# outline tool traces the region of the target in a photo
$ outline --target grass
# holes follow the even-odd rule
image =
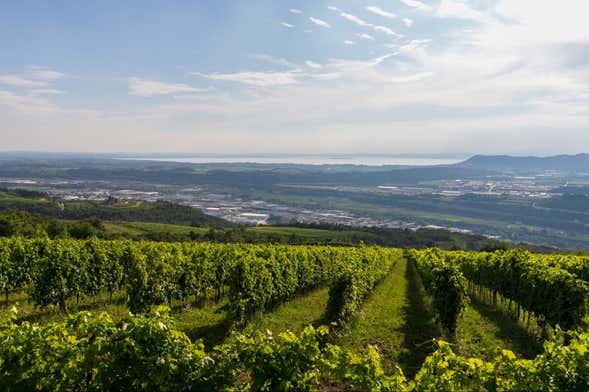
[[[404,275],[407,282],[406,291],[406,301],[403,309],[405,322],[403,328],[404,339],[403,344],[404,350],[399,357],[399,364],[407,375],[411,376],[415,375],[425,360],[435,349],[434,339],[441,337],[442,333],[439,327],[435,322],[431,306],[420,278],[413,263],[407,262]]]
[[[184,234],[188,235],[192,232],[199,233],[205,233],[210,229],[206,228],[200,228],[188,226],[168,224],[159,223],[143,222],[118,222],[116,225],[130,231],[137,231],[144,234],[147,233],[153,233],[164,232],[174,234]]]
[[[292,238],[309,243],[323,242],[338,243],[349,243],[361,240],[368,242],[378,242],[379,236],[372,233],[353,230],[342,230],[344,231],[307,228],[268,226],[263,227],[250,227],[245,230],[251,233],[264,234],[264,235],[281,237],[286,240]]]
[[[107,312],[115,321],[124,317],[130,313],[125,302],[125,292],[119,292],[113,294],[112,300],[107,292],[101,292],[95,296],[88,298],[80,297],[78,305],[75,298],[71,298],[66,301],[68,312],[73,313],[77,311],[89,311],[94,313]],[[41,324],[63,320],[68,316],[60,311],[58,307],[52,305],[42,308],[35,305],[28,297],[26,290],[21,290],[10,293],[9,297],[9,306],[17,306],[18,314],[17,322],[27,321]],[[6,303],[2,300],[2,307]]]
[[[33,204],[37,204],[48,203],[47,200],[34,199],[21,197],[19,196],[8,194],[4,192],[0,192],[0,202],[15,203]]]
[[[209,349],[223,342],[230,333],[232,325],[228,319],[224,308],[228,300],[224,298],[218,302],[208,301],[200,308],[187,301],[183,303],[174,300],[170,313],[177,327],[188,335],[192,340],[201,339],[205,345]],[[248,331],[263,331],[270,330],[275,333],[284,332],[288,330],[299,334],[307,325],[317,325],[321,319],[326,307],[328,296],[328,287],[323,287],[300,296],[253,320],[248,327]],[[90,311],[94,313],[106,312],[115,320],[121,319],[129,314],[124,291],[116,292],[111,301],[108,294],[104,292],[90,298],[81,298],[77,307],[75,299],[69,299],[67,303],[69,312],[84,311]],[[43,309],[37,307],[28,300],[28,296],[25,290],[20,290],[9,294],[9,307],[16,305],[19,311],[17,322],[27,321],[41,324],[62,320],[68,317],[55,306],[49,306]],[[6,305],[2,298],[0,307],[4,308]]]
[[[498,350],[505,349],[511,350],[520,357],[531,359],[542,351],[542,344],[519,322],[511,317],[500,309],[486,304],[471,295],[471,302],[459,320],[456,339],[458,353],[464,356],[491,359],[497,354]]]
[[[226,299],[218,302],[209,301],[201,307],[194,306],[188,302],[182,303],[175,301],[171,309],[170,313],[178,328],[184,332],[192,339],[203,339],[205,346],[209,348],[222,342],[229,333],[230,324],[227,320],[223,307],[226,303]],[[113,294],[112,302],[108,293],[102,292],[91,298],[81,298],[77,307],[75,299],[69,299],[67,303],[69,312],[88,311],[95,313],[106,312],[115,320],[120,320],[129,314],[124,291]],[[30,301],[25,290],[10,293],[8,307],[17,306],[18,312],[17,322],[27,321],[41,324],[64,320],[67,316],[55,306],[49,306],[45,308],[39,308]],[[1,309],[5,308],[6,304],[2,295]]]
[[[350,332],[337,342],[357,352],[363,352],[368,345],[376,346],[381,354],[384,368],[390,371],[397,363],[407,375],[413,375],[425,358],[433,349],[432,338],[440,336],[439,330],[433,321],[432,315],[427,306],[422,288],[413,267],[403,259],[397,263],[393,270],[382,283],[377,286],[363,308],[358,318],[354,322]]]
[[[259,317],[252,321],[248,327],[248,331],[259,331],[264,332],[268,329],[274,333],[289,331],[299,334],[305,327],[311,325],[317,326],[320,323],[326,308],[328,297],[328,288],[324,287],[312,291],[304,295],[299,296],[288,302],[279,306],[274,310]]]
[[[382,355],[384,367],[389,367],[398,362],[400,356],[405,349],[403,345],[404,338],[403,327],[405,320],[404,308],[407,304],[406,290],[408,285],[404,275],[407,261],[403,260],[396,265],[391,273],[377,286],[355,321],[349,334],[341,338],[339,343],[357,352],[363,352],[369,344],[375,346]]]
[[[207,349],[211,348],[222,343],[229,334],[231,330],[231,323],[227,318],[226,313],[223,309],[227,302],[226,300],[222,300],[217,303],[213,302],[208,302],[201,308],[194,308],[190,305],[182,306],[173,309],[172,315],[178,328],[187,334],[192,340],[201,339]]]
[[[355,231],[340,231],[306,228],[265,226],[267,227],[248,227],[244,229],[248,232],[269,235],[273,235],[285,237],[294,237],[305,240],[310,242],[332,240],[348,241],[355,236],[368,239],[377,239],[378,236],[370,233]],[[118,234],[141,235],[163,233],[168,233],[176,235],[189,235],[192,233],[205,234],[209,229],[205,227],[195,227],[160,223],[142,222],[105,221],[104,225],[107,232]]]
[[[123,223],[109,222],[103,222],[103,225],[106,231],[106,232],[116,234],[127,234],[136,236],[145,234],[146,232],[140,229],[135,228],[130,226]]]

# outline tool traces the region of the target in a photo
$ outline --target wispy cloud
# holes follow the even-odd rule
[[[414,0],[400,0],[401,2],[410,7],[416,8],[421,10],[424,11],[432,11],[433,7],[424,3],[420,1]]]
[[[64,78],[66,74],[43,67],[35,66],[27,66],[24,72],[16,74],[8,74],[0,75],[0,83],[16,87],[27,88],[46,87],[56,80]]]
[[[476,21],[480,23],[492,23],[494,18],[474,8],[467,2],[452,0],[442,0],[439,5],[436,11],[436,16],[444,18],[450,18],[470,20]]]
[[[6,74],[4,75],[0,75],[0,83],[7,85],[18,87],[30,88],[39,87],[43,87],[48,86],[49,82],[42,80],[34,80],[28,79],[20,75],[14,74]]]
[[[328,6],[327,8],[332,11],[339,13],[340,16],[349,21],[363,27],[372,27],[373,25],[352,14],[345,12],[334,6]]]
[[[403,18],[402,20],[406,27],[412,27],[412,26],[414,22],[412,19],[408,18]]]
[[[341,17],[362,27],[367,27],[371,28],[376,31],[384,33],[388,35],[394,36],[398,38],[402,37],[402,35],[395,32],[391,29],[385,26],[375,25],[364,20],[352,14],[343,11],[334,6],[330,6],[327,8],[333,11],[338,12]]]
[[[313,79],[323,81],[335,80],[341,78],[342,74],[338,72],[331,72],[327,73],[321,73],[310,75],[311,79]]]
[[[37,80],[52,81],[58,80],[67,76],[63,73],[43,67],[37,66],[28,66],[27,69],[26,74],[30,77]]]
[[[289,10],[290,13],[297,14],[302,14],[302,10],[298,9],[295,9],[293,8]]]
[[[409,56],[414,57],[423,57],[424,50],[427,46],[433,40],[429,39],[416,39],[410,41],[399,47],[399,51]]]
[[[281,22],[281,25],[284,27],[288,28],[292,28],[295,26],[293,25],[285,22]]]
[[[295,66],[294,64],[287,60],[283,58],[277,58],[273,56],[266,54],[252,54],[251,57],[258,60],[271,64],[279,65],[287,67],[294,68]]]
[[[265,87],[288,85],[297,83],[297,77],[303,76],[297,69],[292,71],[278,72],[242,72],[225,74],[219,73],[208,74],[196,73],[191,73],[194,75],[204,77],[213,80],[235,82],[241,83],[252,86]]]
[[[434,73],[432,72],[423,72],[419,73],[392,77],[391,80],[394,83],[405,83],[421,81],[422,80],[430,77],[434,75]]]
[[[147,80],[136,77],[131,77],[129,80],[129,94],[131,95],[145,97],[150,97],[158,95],[164,95],[188,92],[198,92],[202,90],[183,84],[173,84],[156,81]]]
[[[65,94],[65,91],[56,89],[36,89],[29,91],[30,95],[36,96],[45,95],[58,95]]]
[[[403,35],[395,32],[391,29],[385,26],[374,26],[374,30],[377,31],[385,33],[385,34],[399,38],[403,37]]]
[[[383,10],[382,8],[375,6],[367,6],[366,9],[367,10],[377,15],[393,19],[397,17],[397,15],[391,12]]]
[[[322,67],[322,65],[318,63],[311,61],[306,61],[305,64],[309,67],[315,69],[321,69]]]
[[[362,34],[357,34],[357,37],[368,40],[375,40],[375,38],[374,37],[370,35],[365,33],[360,33]]]
[[[352,45],[350,46],[356,45],[356,42],[351,40],[346,40],[342,42],[346,45]]]
[[[331,25],[328,23],[320,19],[314,17],[310,17],[309,20],[316,25],[325,28],[331,28]]]
[[[343,18],[360,26],[366,27],[367,26],[371,26],[373,25],[352,14],[347,13],[345,12],[341,12],[340,14]]]
[[[6,106],[22,113],[32,114],[49,113],[54,113],[60,111],[59,107],[42,98],[31,95],[19,95],[9,91],[0,90],[0,106]]]

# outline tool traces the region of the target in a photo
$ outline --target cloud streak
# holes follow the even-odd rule
[[[384,33],[390,36],[393,36],[399,38],[403,37],[403,35],[395,32],[391,29],[385,26],[374,26],[374,30],[377,31]]]
[[[276,58],[276,57],[265,54],[252,54],[251,57],[260,61],[262,61],[271,64],[283,66],[288,67],[295,67],[295,65],[291,62],[283,58]]]
[[[23,73],[15,74],[6,74],[0,75],[0,84],[24,88],[35,88],[48,86],[53,82],[65,77],[67,76],[63,73],[46,68],[37,66],[28,66]]]
[[[56,89],[35,89],[30,91],[30,94],[34,96],[47,95],[60,95],[65,94],[65,91]]]
[[[59,107],[42,98],[32,95],[19,95],[9,91],[0,90],[0,110],[3,106],[8,107],[21,113],[36,115],[41,114],[49,114],[56,113],[60,111]]]
[[[396,76],[391,78],[391,82],[396,83],[405,83],[421,81],[422,80],[430,77],[434,75],[434,73],[432,72],[422,72],[420,73],[400,76]]]
[[[129,80],[129,94],[131,95],[143,97],[151,97],[159,95],[166,95],[191,92],[198,92],[202,90],[183,84],[174,84],[142,79],[137,77],[131,77]]]
[[[383,10],[382,8],[375,6],[367,6],[366,9],[367,10],[377,15],[392,19],[398,18],[397,17],[397,15],[391,12]]]
[[[410,7],[418,9],[422,11],[432,11],[433,7],[424,3],[420,1],[414,0],[400,0],[402,3]]]
[[[32,88],[39,87],[43,87],[48,86],[49,82],[42,80],[34,80],[28,79],[20,75],[14,74],[6,74],[4,75],[0,75],[0,83],[11,86],[18,87]]]
[[[331,28],[331,25],[328,23],[320,19],[314,17],[310,17],[309,20],[314,24],[320,27],[325,28]]]
[[[357,34],[357,37],[368,40],[373,40],[374,42],[375,38],[374,37],[368,34],[364,33],[359,33],[361,34]]]
[[[37,66],[29,66],[27,69],[26,74],[33,79],[47,81],[49,82],[61,79],[67,76],[63,73],[46,68]]]
[[[322,65],[312,61],[306,61],[305,64],[309,67],[315,69],[321,69],[322,67]]]
[[[265,87],[282,86],[294,84],[298,82],[297,78],[301,76],[301,73],[297,71],[287,71],[285,72],[243,72],[223,74],[219,73],[210,74],[192,73],[193,75],[207,78],[211,80],[231,82],[241,83],[246,85],[258,87]]]
[[[345,19],[360,26],[364,27],[368,26],[372,26],[373,25],[369,23],[354,15],[348,13],[342,12],[339,14]]]
[[[394,36],[398,38],[402,38],[402,35],[395,32],[388,27],[379,25],[375,25],[364,20],[352,14],[343,11],[334,6],[330,6],[327,8],[333,11],[338,12],[341,17],[359,26],[371,28],[375,31],[387,34],[387,35]]]

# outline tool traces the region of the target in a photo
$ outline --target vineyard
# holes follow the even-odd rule
[[[0,240],[0,281],[6,309],[0,321],[0,383],[4,390],[183,390],[214,391],[229,390],[280,391],[331,390],[392,391],[429,390],[589,390],[589,259],[575,256],[540,255],[518,250],[489,253],[443,251],[435,249],[406,251],[375,247],[348,247],[173,243],[91,240],[61,240],[9,238]]]

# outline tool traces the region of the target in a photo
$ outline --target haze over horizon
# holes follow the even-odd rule
[[[549,2],[494,0],[361,0],[207,1],[191,3],[177,2],[104,1],[97,4],[45,0],[0,3],[0,47],[6,55],[0,57],[0,115],[3,140],[0,151],[21,151],[175,153],[403,154],[431,154],[470,151],[483,154],[548,155],[579,152],[579,146],[589,145],[589,30],[585,19],[587,4],[580,0]]]

